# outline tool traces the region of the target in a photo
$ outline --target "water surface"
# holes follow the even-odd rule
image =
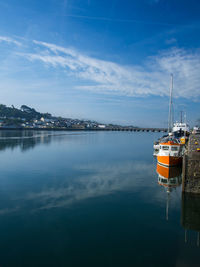
[[[146,266],[199,266],[200,258],[200,249],[198,245],[198,230],[200,229],[198,201],[191,199],[182,201],[181,194],[181,187],[173,188],[169,194],[164,186],[158,185],[158,175],[156,171],[156,162],[152,155],[152,143],[162,134],[158,133],[113,132],[74,132],[0,131],[0,266]],[[169,205],[168,214],[168,221],[166,215],[166,205]],[[191,206],[196,211],[195,215],[191,210]]]

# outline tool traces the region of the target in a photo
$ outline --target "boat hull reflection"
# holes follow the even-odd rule
[[[158,162],[157,166],[158,180],[158,184],[167,188],[175,188],[181,184],[182,180],[181,174],[182,170],[180,166],[166,166],[160,165]]]

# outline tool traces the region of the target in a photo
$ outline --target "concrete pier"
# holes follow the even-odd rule
[[[199,194],[200,194],[200,143],[200,134],[191,134],[189,138],[189,139],[185,154],[183,158],[183,162],[182,187],[182,191],[186,193]]]

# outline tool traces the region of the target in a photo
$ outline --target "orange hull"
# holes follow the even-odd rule
[[[165,156],[157,156],[157,161],[161,164],[167,166],[171,166],[180,165],[182,163],[182,159],[181,157]]]

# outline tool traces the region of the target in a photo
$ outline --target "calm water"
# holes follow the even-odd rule
[[[0,266],[102,266],[199,266],[200,258],[200,247],[198,247],[198,235],[197,231],[200,227],[200,219],[199,201],[195,199],[186,199],[182,201],[180,187],[174,188],[168,197],[165,187],[158,185],[158,175],[156,171],[156,162],[152,155],[152,143],[162,134],[150,133],[116,132],[27,132],[1,131],[0,136],[0,261]],[[166,217],[166,212],[167,199],[169,200],[168,221]]]

